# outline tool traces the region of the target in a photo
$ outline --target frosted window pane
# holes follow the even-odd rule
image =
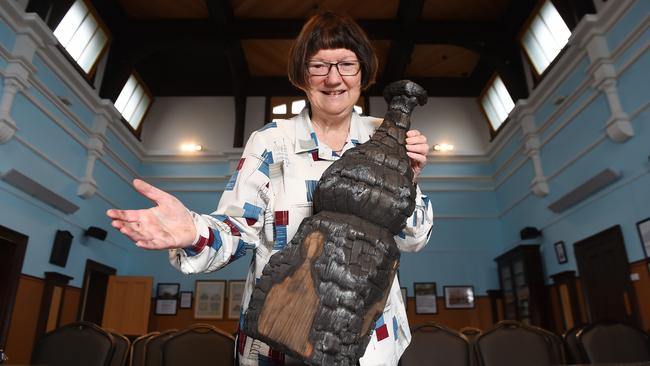
[[[544,55],[541,51],[541,47],[530,30],[525,34],[523,42],[524,47],[536,70],[540,74],[542,73],[548,64],[548,63]]]
[[[363,114],[363,108],[359,106],[356,105],[353,107],[357,114]]]
[[[488,98],[485,96],[482,101],[482,105],[488,117],[488,119],[494,130],[495,130],[500,126],[500,122],[497,115]]]
[[[494,87],[499,98],[507,114],[514,108],[514,103],[503,82],[499,77],[496,77],[493,88]]]
[[[135,110],[143,95],[143,89],[139,83],[134,92],[128,102],[125,108],[124,113],[122,113],[123,116],[127,121],[130,120]]]
[[[107,38],[104,33],[99,27],[86,48],[82,53],[78,61],[78,63],[87,74],[94,64],[107,41]]]
[[[571,33],[560,15],[557,11],[555,7],[548,1],[542,8],[540,12],[540,16],[545,23],[549,29],[553,37],[557,47],[561,50],[565,46],[568,41],[570,37]]]
[[[124,86],[117,99],[115,105],[116,109],[123,115],[124,110],[128,101],[133,93],[134,90],[137,84],[135,77],[131,75]]]
[[[495,89],[491,87],[488,92],[487,95],[490,102],[494,108],[499,122],[503,121],[505,119],[505,115],[506,115],[505,109],[498,99]]]
[[[305,100],[300,100],[292,102],[291,111],[292,114],[299,114],[305,106],[306,104]]]
[[[66,48],[68,52],[73,59],[78,60],[81,54],[87,45],[91,38],[95,32],[97,27],[97,23],[89,13],[76,32]]]
[[[143,94],[142,100],[141,100],[136,109],[132,117],[129,121],[130,125],[135,129],[137,130],[141,122],[145,112],[147,109],[151,101],[150,101],[149,97],[145,94]]]
[[[535,20],[531,25],[533,33],[540,44],[543,51],[547,59],[552,60],[559,50],[555,42],[553,37],[543,21],[537,16]]]
[[[272,114],[283,115],[287,113],[287,105],[285,104],[281,104],[283,105],[274,106],[272,111],[274,113]]]
[[[68,43],[72,38],[75,32],[84,19],[88,11],[88,10],[82,0],[77,0],[71,7],[61,21],[55,30],[54,35],[63,46],[66,47]]]

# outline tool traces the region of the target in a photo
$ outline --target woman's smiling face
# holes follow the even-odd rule
[[[325,116],[341,116],[352,112],[353,107],[360,97],[361,91],[361,70],[356,75],[348,76],[341,76],[336,66],[331,66],[328,74],[323,76],[309,76],[309,86],[305,91],[311,104],[312,117],[317,116],[321,114]],[[342,61],[354,61],[358,62],[358,58],[354,52],[348,49],[321,49],[306,62],[321,61],[329,63],[339,63]]]

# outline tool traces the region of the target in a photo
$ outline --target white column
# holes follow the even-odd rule
[[[588,30],[586,35],[581,39],[581,46],[586,48],[591,64],[588,70],[592,78],[592,86],[605,94],[611,114],[605,124],[607,136],[614,142],[621,143],[634,136],[634,129],[627,114],[623,111],[617,89],[617,79],[616,71],[610,57],[611,55],[606,40],[602,31],[595,27],[593,27]]]
[[[532,160],[535,175],[530,184],[531,191],[538,196],[543,197],[549,194],[549,186],[543,170],[540,152],[541,144],[538,136],[533,113],[529,108],[526,100],[519,100],[515,108],[511,113],[511,117],[515,120],[519,121],[522,129],[524,141],[524,152]]]
[[[104,154],[104,147],[106,143],[105,133],[111,116],[110,112],[107,111],[107,108],[103,108],[95,117],[93,127],[86,146],[87,152],[87,160],[85,172],[77,191],[77,195],[85,199],[92,197],[97,192],[97,184],[93,177],[94,166],[97,159]]]

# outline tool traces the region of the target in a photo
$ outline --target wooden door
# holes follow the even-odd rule
[[[14,304],[26,249],[28,237],[24,235],[0,225],[0,326],[0,361],[3,356],[9,330],[9,326],[13,311]]]
[[[107,290],[102,323],[103,328],[111,330],[124,335],[137,336],[147,333],[151,302],[151,298],[153,281],[152,277],[136,276],[110,276]]]
[[[636,297],[630,278],[629,265],[622,234],[620,227],[618,225],[575,243],[574,248],[582,285],[590,322],[601,320],[610,320],[624,322],[629,324],[638,325],[638,313]]]

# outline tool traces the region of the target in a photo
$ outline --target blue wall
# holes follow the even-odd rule
[[[614,225],[621,225],[630,261],[642,259],[643,254],[634,223],[650,216],[650,180],[649,173],[650,137],[649,84],[650,57],[647,50],[650,33],[647,29],[631,42],[624,42],[650,12],[650,2],[638,0],[606,35],[612,53],[623,43],[626,48],[617,52],[613,63],[618,71],[618,89],[624,111],[629,115],[636,135],[624,143],[615,143],[606,137],[604,127],[610,113],[605,96],[591,86],[589,70],[590,60],[583,51],[566,76],[533,111],[542,147],[540,153],[544,174],[549,180],[550,194],[541,198],[531,193],[529,184],[535,175],[532,163],[524,152],[523,137],[518,121],[511,121],[484,157],[433,160],[424,171],[419,185],[431,197],[437,219],[431,241],[420,253],[403,253],[400,280],[412,296],[412,282],[436,281],[439,289],[446,285],[474,285],[478,294],[498,287],[495,257],[520,243],[519,230],[527,225],[541,228],[545,236],[540,240],[547,275],[576,268],[572,243]],[[17,169],[80,207],[77,212],[67,215],[29,196],[0,180],[0,224],[30,236],[23,273],[39,277],[46,271],[56,271],[73,277],[72,285],[80,287],[87,258],[116,268],[121,275],[152,275],[155,282],[180,282],[182,290],[192,290],[196,278],[244,279],[251,258],[250,254],[217,273],[184,277],[169,265],[166,252],[141,251],[111,227],[104,213],[110,207],[135,208],[149,207],[150,203],[132,190],[129,182],[135,177],[150,178],[153,183],[175,194],[193,211],[208,213],[215,208],[231,167],[228,162],[195,160],[189,163],[147,157],[139,148],[128,147],[137,140],[124,138],[124,127],[118,119],[112,120],[103,135],[105,152],[95,165],[93,176],[99,191],[89,199],[81,199],[76,192],[85,171],[87,155],[85,146],[95,125],[97,106],[89,105],[87,100],[97,95],[79,95],[79,87],[69,79],[80,75],[65,76],[45,58],[48,53],[40,52],[32,59],[35,70],[28,88],[17,95],[11,114],[19,129],[15,137],[0,146],[0,173]],[[622,179],[559,215],[550,211],[548,205],[606,167],[620,171]],[[67,266],[62,268],[49,264],[48,260],[56,230],[68,230],[75,236]],[[5,70],[11,59],[11,54],[16,42],[16,34],[8,23],[0,19],[0,71]],[[110,232],[105,242],[83,238],[83,229],[91,225],[105,228]],[[569,263],[558,265],[552,244],[561,240],[566,243]],[[538,87],[550,82],[559,70],[551,70]],[[73,103],[69,108],[57,99],[64,95]],[[566,96],[567,102],[556,105],[557,96]]]

